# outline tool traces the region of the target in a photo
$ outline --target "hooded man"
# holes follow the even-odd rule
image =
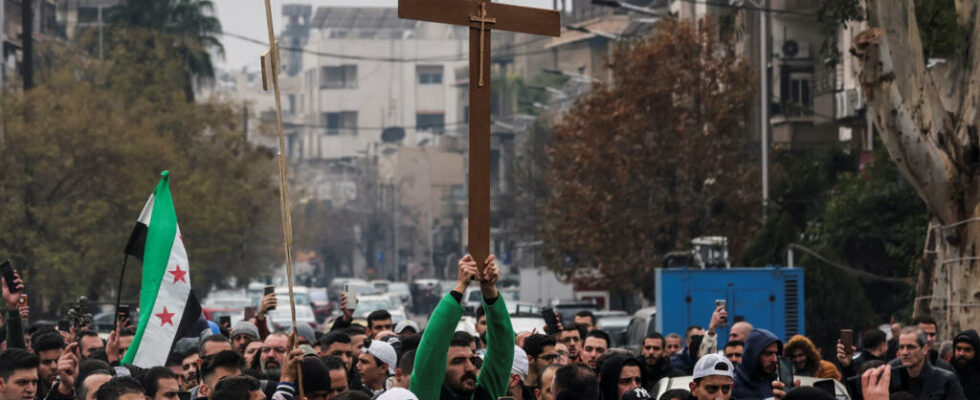
[[[671,362],[666,349],[666,341],[663,335],[657,332],[653,332],[644,338],[642,349],[642,355],[648,371],[648,381],[644,385],[647,389],[651,389],[662,379],[666,377],[673,377],[684,376],[684,372],[674,368]]]
[[[792,371],[780,371],[779,357],[783,349],[783,343],[771,332],[764,329],[755,329],[748,336],[744,349],[742,361],[735,369],[734,390],[734,397],[740,400],[747,400],[764,399],[774,397],[773,393],[772,382],[779,378],[786,379],[792,379]]]
[[[954,354],[952,360],[952,364],[955,369],[964,394],[968,400],[980,400],[980,359],[977,358],[977,349],[980,348],[980,338],[976,330],[970,329],[959,334],[953,339],[954,347]]]
[[[646,370],[641,364],[640,360],[624,355],[617,355],[609,358],[602,363],[599,381],[599,386],[602,400],[618,400],[626,393],[632,389],[639,388],[647,381]]]

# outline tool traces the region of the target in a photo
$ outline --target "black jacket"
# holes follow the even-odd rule
[[[669,377],[675,377],[686,376],[684,372],[676,368],[674,368],[670,359],[663,357],[656,364],[652,365],[647,364],[647,369],[648,371],[646,383],[644,387],[648,390],[652,391],[653,388],[661,379]]]
[[[692,375],[694,367],[697,363],[699,349],[704,337],[696,334],[694,337],[693,335],[689,345],[681,353],[676,355],[671,358],[671,363],[675,369],[682,371],[686,375]]]
[[[842,376],[845,380],[850,377],[856,376],[858,371],[860,371],[862,365],[866,362],[876,360],[885,361],[885,359],[880,358],[872,354],[867,351],[864,351],[856,357],[852,358],[850,365],[841,368]]]
[[[954,358],[953,363],[957,375],[965,396],[969,400],[980,400],[980,357],[977,357],[976,351],[980,349],[980,336],[977,331],[972,329],[961,333],[954,338],[954,349],[957,343],[966,343],[973,347],[975,354],[974,358],[962,365]]]
[[[778,343],[778,350],[781,354],[783,345],[775,335],[768,330],[756,329],[751,332],[745,344],[742,361],[735,369],[734,389],[732,397],[741,400],[755,400],[773,397],[771,382],[777,379],[776,374],[768,377],[758,372],[758,362],[763,351],[773,343]],[[792,381],[792,373],[781,366],[784,364],[780,362],[778,378],[785,383]]]
[[[893,369],[889,392],[894,393],[901,391],[907,391],[922,400],[966,400],[960,384],[955,374],[940,368],[933,367],[929,362],[925,362],[919,376],[919,385],[915,385],[913,379],[909,377],[907,368]],[[900,358],[889,362],[894,367],[901,365]]]

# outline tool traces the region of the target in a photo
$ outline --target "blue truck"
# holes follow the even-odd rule
[[[660,332],[683,334],[687,327],[695,324],[706,328],[717,302],[724,301],[729,315],[729,325],[718,330],[719,346],[723,346],[728,337],[730,324],[744,320],[756,327],[769,330],[784,341],[796,334],[805,334],[804,311],[804,269],[768,266],[757,268],[738,267],[717,269],[661,268],[656,269],[656,326]]]

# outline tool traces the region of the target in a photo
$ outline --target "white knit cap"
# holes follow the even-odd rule
[[[525,379],[528,373],[529,366],[529,362],[528,357],[526,353],[521,347],[515,346],[513,360],[512,369],[511,373],[520,375],[522,381]]]

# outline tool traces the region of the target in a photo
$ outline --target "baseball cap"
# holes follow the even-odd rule
[[[397,356],[393,347],[388,343],[378,340],[371,340],[369,347],[362,348],[362,352],[370,354],[374,356],[382,362],[388,364],[389,375],[394,375],[397,364]]]
[[[414,329],[416,333],[420,331],[419,325],[415,322],[411,320],[404,320],[397,323],[394,328],[394,332],[401,334],[404,330],[404,329],[409,327]]]
[[[635,388],[626,392],[621,398],[621,400],[631,400],[654,399],[647,390],[641,387],[642,388]]]
[[[728,359],[721,355],[716,353],[712,353],[705,356],[698,360],[693,372],[693,378],[698,379],[710,376],[726,376],[733,379],[733,374],[734,368],[732,364]]]

